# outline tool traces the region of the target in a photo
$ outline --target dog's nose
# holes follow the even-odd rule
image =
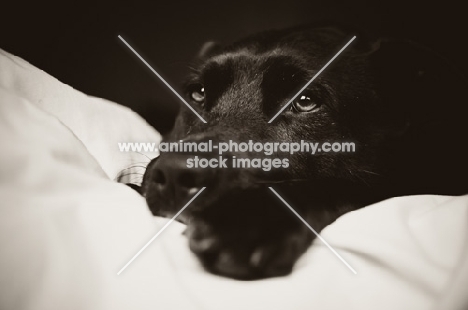
[[[159,157],[154,165],[151,169],[150,181],[153,183],[153,189],[158,197],[167,201],[173,201],[176,205],[185,202],[203,187],[208,187],[215,182],[215,172],[213,169],[193,168],[187,168],[187,160],[194,156],[176,154],[172,153],[170,154],[164,154]]]

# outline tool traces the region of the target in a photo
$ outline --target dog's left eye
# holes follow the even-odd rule
[[[306,95],[299,95],[291,104],[291,110],[297,112],[310,112],[317,108],[318,104],[310,97]]]
[[[204,103],[205,99],[205,90],[203,85],[199,84],[194,86],[193,86],[191,90],[190,91],[190,98],[194,101],[201,104]]]

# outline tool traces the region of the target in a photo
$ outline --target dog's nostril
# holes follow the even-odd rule
[[[157,169],[154,174],[153,182],[163,185],[166,183],[166,178],[163,172],[159,169]]]
[[[187,172],[183,172],[185,173],[181,173],[178,179],[178,182],[180,186],[187,188],[192,188],[197,187],[197,185],[195,177],[193,173]]]

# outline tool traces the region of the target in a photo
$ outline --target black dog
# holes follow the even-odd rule
[[[266,172],[261,169],[188,169],[185,161],[196,154],[180,153],[164,153],[148,165],[141,189],[153,214],[174,215],[203,185],[208,188],[181,214],[186,223],[190,247],[209,271],[234,278],[250,279],[288,274],[298,258],[308,247],[315,236],[266,187],[272,186],[319,232],[342,214],[390,197],[412,194],[464,194],[467,190],[466,116],[461,109],[466,103],[465,80],[434,53],[409,42],[392,40],[370,41],[352,31],[326,27],[300,27],[254,35],[224,48],[213,44],[204,49],[197,68],[186,87],[187,99],[207,122],[203,123],[188,109],[182,108],[172,132],[164,141],[215,141],[296,142],[302,140],[323,142],[352,141],[356,146],[356,153],[331,153],[283,155],[274,153],[270,158],[287,157],[291,166],[286,169],[276,169]],[[289,107],[269,125],[268,120],[355,34],[357,38]]]

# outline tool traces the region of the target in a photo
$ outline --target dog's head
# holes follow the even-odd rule
[[[232,202],[231,192],[253,193],[257,189],[273,183],[289,184],[295,188],[307,181],[310,185],[322,187],[325,182],[335,182],[367,184],[372,183],[382,172],[382,144],[387,135],[395,130],[394,113],[389,113],[377,93],[375,75],[372,70],[371,55],[377,46],[359,39],[350,46],[270,124],[268,122],[337,52],[352,36],[348,33],[331,28],[318,28],[308,29],[299,28],[283,31],[273,31],[250,37],[230,46],[222,47],[212,44],[205,46],[195,71],[191,75],[185,87],[187,101],[207,121],[206,125],[189,109],[182,108],[171,134],[165,138],[166,142],[234,141],[239,142],[297,142],[301,140],[317,142],[354,142],[355,153],[280,154],[236,153],[225,154],[231,167],[231,157],[287,158],[289,162],[288,168],[256,169],[206,169],[186,168],[187,159],[194,156],[207,157],[216,155],[181,153],[164,153],[148,166],[143,188],[151,208],[159,211],[174,211],[181,207],[187,198],[203,186],[208,187],[202,203],[206,209],[209,204],[225,203],[225,195]],[[235,195],[237,203],[257,203],[251,195],[245,196],[241,193]]]
[[[265,187],[274,184],[294,202],[297,208],[320,208],[320,202],[338,196],[346,203],[352,197],[364,202],[373,194],[382,193],[382,187],[389,184],[388,174],[394,173],[399,184],[414,184],[411,176],[405,179],[393,172],[403,171],[415,163],[425,161],[415,155],[413,163],[403,164],[402,158],[407,156],[408,148],[403,153],[396,151],[395,144],[404,143],[401,137],[406,134],[422,108],[429,119],[438,112],[427,109],[428,103],[439,100],[445,92],[436,90],[428,95],[426,90],[428,85],[439,85],[427,66],[428,61],[405,43],[388,44],[381,41],[366,41],[361,35],[295,99],[273,122],[269,121],[338,51],[355,33],[327,27],[309,28],[305,27],[262,33],[224,47],[209,43],[204,47],[197,66],[185,86],[186,101],[208,122],[204,123],[191,111],[183,107],[171,133],[165,138],[165,142],[242,142],[297,142],[301,140],[317,142],[354,142],[355,153],[329,152],[311,153],[275,153],[270,156],[257,153],[232,152],[224,155],[228,160],[228,168],[187,168],[187,159],[195,156],[218,158],[217,154],[197,153],[164,153],[148,165],[142,188],[150,208],[156,214],[174,214],[202,187],[207,187],[202,197],[194,201],[184,213],[186,220],[197,216],[211,222],[210,226],[248,225],[245,221],[263,221],[263,227],[272,227],[284,219],[283,206],[273,207],[278,201]],[[287,168],[232,168],[231,157],[241,158],[287,158],[289,163]]]

